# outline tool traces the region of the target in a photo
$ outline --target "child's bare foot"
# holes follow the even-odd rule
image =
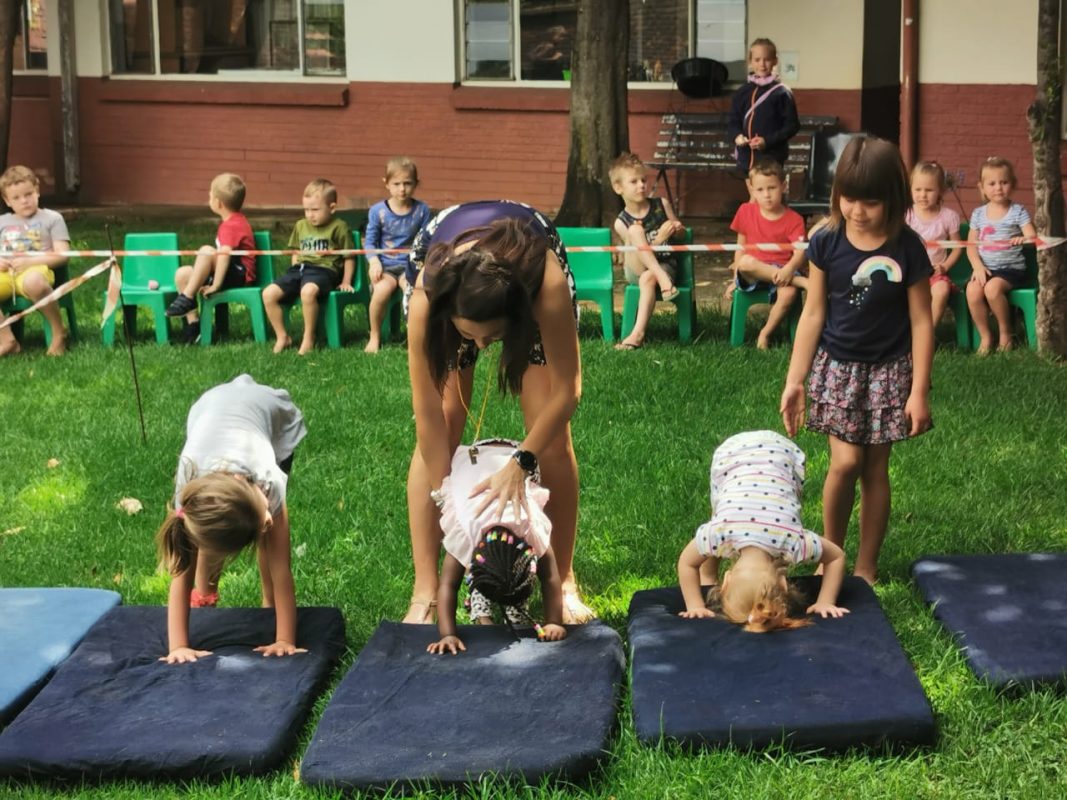
[[[64,336],[59,336],[53,335],[52,342],[46,352],[46,355],[51,356],[60,356],[66,353],[66,336],[64,331]]]
[[[274,354],[280,353],[292,345],[292,339],[288,336],[283,337],[279,337],[274,345],[273,350]]]
[[[762,329],[758,335],[756,346],[760,350],[770,350],[770,333]]]
[[[993,345],[991,336],[986,338],[982,338],[976,351],[976,355],[981,356],[988,356],[992,351]]]
[[[11,354],[16,354],[21,351],[21,347],[17,340],[13,337],[9,341],[0,343],[0,357]]]
[[[306,341],[302,341],[301,345],[298,351],[298,355],[303,356],[309,353],[314,350],[314,341],[309,342],[305,340]]]
[[[998,344],[998,350],[1004,352],[1013,350],[1013,339],[1009,336],[1007,337],[1001,337]]]
[[[376,337],[371,337],[368,342],[364,349],[364,353],[377,353],[380,349],[380,339]]]

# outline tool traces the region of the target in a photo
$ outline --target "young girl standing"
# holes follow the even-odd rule
[[[999,334],[999,350],[1010,350],[1012,346],[1010,305],[1007,296],[1011,290],[1023,286],[1026,280],[1026,265],[1021,246],[1026,238],[1036,236],[1036,230],[1025,207],[1010,200],[1016,181],[1012,164],[1004,158],[991,157],[982,164],[979,174],[979,189],[986,204],[975,209],[971,216],[968,242],[999,241],[1000,247],[980,247],[969,244],[968,254],[974,274],[966,289],[969,310],[980,337],[979,355],[988,354],[992,348],[992,333],[989,323],[989,312],[996,318]]]
[[[753,41],[749,49],[748,59],[749,73],[746,83],[737,90],[732,99],[728,122],[728,135],[735,142],[737,169],[746,175],[758,159],[770,158],[784,165],[789,153],[789,140],[799,132],[799,120],[793,95],[773,71],[778,63],[776,46],[769,38],[758,38]]]
[[[857,137],[847,145],[838,164],[832,191],[830,222],[812,237],[808,250],[810,268],[807,299],[798,328],[780,408],[787,433],[795,435],[805,416],[805,382],[810,372],[808,429],[828,434],[830,462],[823,492],[825,538],[842,546],[854,502],[856,481],[860,482],[860,545],[853,573],[872,583],[877,579],[877,563],[890,512],[889,460],[892,444],[928,430],[932,426],[928,400],[933,352],[933,332],[929,283],[931,268],[923,241],[904,224],[908,195],[907,174],[897,147],[876,137]]]
[[[935,161],[918,162],[911,172],[911,187],[912,205],[906,216],[907,225],[926,241],[941,240],[959,241],[960,217],[955,211],[943,205],[943,196],[946,189],[946,180],[943,168]],[[961,248],[947,249],[935,246],[926,248],[933,268],[933,273],[930,278],[930,288],[932,300],[932,321],[935,328],[940,321],[947,306],[950,295],[956,289],[948,274],[963,253]]]
[[[219,576],[226,562],[250,544],[256,548],[262,584],[262,606],[276,609],[276,635],[274,643],[255,648],[265,656],[283,656],[305,651],[296,647],[296,602],[291,566],[289,521],[286,504],[286,488],[293,452],[306,433],[303,418],[286,391],[258,384],[247,374],[206,391],[191,407],[187,422],[187,438],[179,460],[174,505],[156,536],[161,560],[172,577],[168,598],[168,654],[160,659],[171,664],[195,661],[211,653],[189,646],[189,608],[217,605]]]
[[[374,204],[369,211],[365,246],[370,249],[409,249],[415,236],[430,219],[430,211],[427,204],[414,198],[414,192],[419,183],[416,163],[408,157],[396,157],[387,162],[384,183],[389,195],[387,199]],[[369,310],[369,338],[364,352],[376,353],[381,347],[381,329],[390,298],[398,289],[408,262],[408,252],[373,255],[368,257],[368,276],[373,288]]]

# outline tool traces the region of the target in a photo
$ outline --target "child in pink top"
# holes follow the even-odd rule
[[[936,162],[926,161],[917,163],[911,173],[911,184],[912,206],[906,214],[906,223],[926,241],[947,240],[959,241],[960,219],[958,213],[942,204],[947,182],[943,168]],[[933,269],[930,281],[933,323],[936,327],[944,313],[951,293],[957,291],[948,273],[961,256],[962,248],[947,249],[930,245],[927,250]]]
[[[473,447],[459,447],[453,456],[451,470],[433,496],[440,509],[445,554],[438,593],[438,626],[440,638],[426,648],[432,653],[457,652],[466,649],[456,632],[456,600],[460,584],[466,572],[470,587],[471,617],[481,624],[493,624],[491,603],[503,606],[505,623],[533,621],[525,606],[532,592],[534,575],[540,578],[545,626],[536,625],[539,638],[552,641],[565,638],[567,631],[562,625],[562,585],[551,546],[551,523],[544,511],[550,493],[532,478],[526,478],[526,506],[519,508],[509,503],[501,514],[496,504],[472,495],[474,487],[503,468],[515,453],[516,443],[505,440],[478,441]]]
[[[756,163],[750,170],[747,182],[752,201],[740,206],[731,225],[737,236],[737,244],[756,243],[789,245],[805,239],[803,218],[796,212],[785,206],[783,200],[785,176],[783,167],[776,161],[765,159]],[[759,334],[756,346],[760,349],[767,349],[773,332],[784,318],[801,290],[806,287],[806,278],[797,272],[806,259],[803,250],[782,250],[778,251],[738,252],[732,265],[737,289],[746,292],[769,289],[772,306],[766,323]]]

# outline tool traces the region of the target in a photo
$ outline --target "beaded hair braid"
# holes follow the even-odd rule
[[[531,596],[537,571],[537,558],[526,542],[503,527],[495,527],[488,531],[476,547],[468,575],[471,589],[478,591],[489,601],[504,607],[521,608]],[[531,623],[541,636],[540,626],[530,619]],[[505,620],[511,628],[511,622],[505,613]]]

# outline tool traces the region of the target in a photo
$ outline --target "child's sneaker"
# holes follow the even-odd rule
[[[186,324],[182,329],[181,338],[182,343],[190,345],[195,344],[200,340],[201,333],[200,320],[195,322]]]
[[[177,298],[168,306],[165,312],[166,316],[183,316],[197,309],[196,301],[188,297],[183,294],[179,294]]]

